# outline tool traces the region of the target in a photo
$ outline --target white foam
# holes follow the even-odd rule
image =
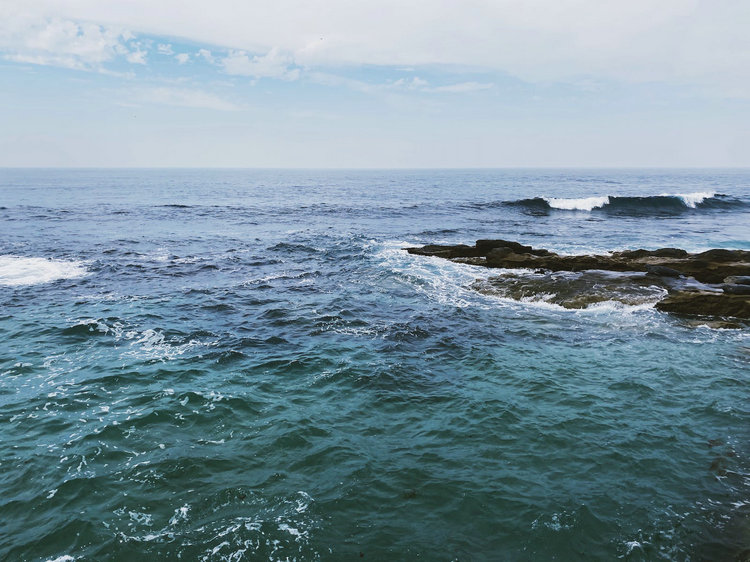
[[[543,198],[550,206],[552,208],[566,210],[575,210],[590,211],[595,208],[599,208],[610,203],[610,196],[596,196],[593,197],[573,199],[555,198]]]
[[[166,361],[171,360],[186,353],[195,348],[205,345],[209,346],[216,345],[216,342],[204,342],[193,339],[183,343],[180,343],[171,339],[167,339],[162,332],[154,329],[147,329],[142,332],[132,331],[127,332],[122,336],[127,340],[133,340],[130,344],[130,349],[124,353],[125,356],[134,357],[141,359]]]
[[[63,279],[69,279],[81,277],[88,273],[82,262],[57,260],[38,257],[26,257],[11,255],[0,255],[0,286],[20,286],[47,283]]]
[[[695,208],[697,204],[701,203],[707,199],[714,197],[717,194],[714,192],[692,192],[694,193],[680,194],[661,194],[661,196],[670,197],[676,197],[682,200],[685,205],[690,208]]]
[[[464,308],[489,301],[487,297],[472,290],[469,285],[479,278],[485,279],[502,271],[453,262],[435,256],[418,256],[418,260],[403,249],[415,245],[397,240],[378,245],[375,255],[381,266],[397,276],[400,281],[411,286],[417,291],[443,304]]]
[[[174,526],[183,521],[187,521],[189,517],[190,505],[186,503],[185,505],[175,510],[174,515],[170,518],[169,523],[170,526]]]

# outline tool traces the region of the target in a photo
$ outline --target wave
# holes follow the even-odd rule
[[[63,279],[71,279],[81,277],[89,273],[81,262],[50,259],[38,257],[26,257],[11,255],[0,255],[0,286],[21,286],[48,283]]]
[[[727,210],[748,207],[748,202],[728,195],[711,192],[695,192],[691,193],[662,194],[651,196],[596,196],[584,198],[563,198],[539,197],[503,202],[504,205],[521,207],[533,214],[546,214],[553,210],[580,211],[598,211],[613,214],[631,215],[648,214],[677,214],[694,210]]]

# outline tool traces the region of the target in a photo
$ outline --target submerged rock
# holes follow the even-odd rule
[[[474,285],[477,290],[520,300],[527,299],[543,300],[571,308],[582,308],[592,303],[613,300],[629,304],[659,301],[656,306],[660,310],[683,314],[745,318],[750,318],[750,251],[718,249],[692,254],[679,248],[643,249],[614,252],[607,255],[561,255],[508,240],[479,240],[473,245],[430,245],[405,249],[411,254],[439,257],[454,261],[491,268],[516,269],[530,269],[537,273],[523,276],[505,274]],[[578,278],[554,276],[553,272],[589,272],[593,270],[601,272],[642,273],[647,275],[624,275],[618,278],[599,278],[591,274]]]
[[[613,301],[629,305],[653,304],[666,295],[667,286],[659,281],[641,274],[624,274],[592,270],[583,272],[538,272],[525,274],[509,273],[474,282],[471,287],[481,293],[520,301],[543,302],[554,304],[571,309],[582,309],[594,304]]]

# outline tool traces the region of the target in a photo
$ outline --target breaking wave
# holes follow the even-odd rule
[[[521,207],[527,212],[534,214],[546,214],[553,210],[580,211],[598,211],[618,215],[677,214],[694,210],[730,210],[736,208],[748,207],[748,203],[740,199],[728,195],[709,192],[697,192],[681,194],[663,194],[651,196],[596,196],[584,198],[564,198],[538,197],[504,202],[504,205]]]

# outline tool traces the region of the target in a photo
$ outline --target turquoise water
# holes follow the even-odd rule
[[[7,560],[565,560],[740,560],[750,546],[750,330],[717,330],[641,306],[605,303],[583,310],[565,310],[539,299],[524,303],[480,294],[470,286],[493,272],[403,252],[404,246],[506,238],[565,253],[638,248],[750,248],[750,171],[686,171],[477,171],[1,170],[0,186],[0,559]],[[590,197],[618,196],[596,207]]]

